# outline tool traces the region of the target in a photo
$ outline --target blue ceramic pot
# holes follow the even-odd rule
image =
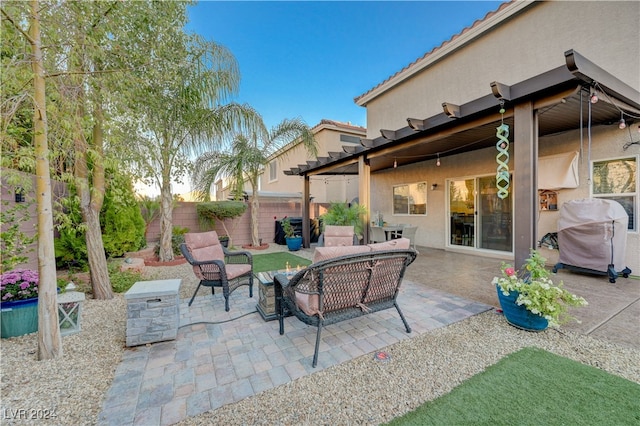
[[[0,303],[0,307],[1,321],[0,325],[2,338],[6,338],[18,336],[35,332],[38,330],[38,298],[32,298],[23,300],[9,301]]]
[[[516,327],[529,331],[540,331],[545,330],[548,326],[548,320],[538,314],[534,314],[527,310],[524,305],[517,305],[516,303],[519,293],[516,291],[511,291],[509,295],[505,296],[498,285],[496,286],[499,302],[505,318],[507,322]]]
[[[302,245],[302,237],[287,237],[285,238],[287,246],[290,251],[295,251],[300,250],[300,249]]]

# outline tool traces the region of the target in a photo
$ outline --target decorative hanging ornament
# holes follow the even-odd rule
[[[498,153],[496,156],[497,165],[496,182],[497,194],[500,199],[504,199],[509,196],[510,176],[508,166],[509,158],[509,154],[508,150],[509,146],[509,142],[508,138],[509,134],[509,126],[503,122],[497,129],[496,136],[498,139],[496,146]]]

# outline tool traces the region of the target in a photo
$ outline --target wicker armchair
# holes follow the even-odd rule
[[[353,249],[358,249],[359,253],[351,254],[317,262],[291,276],[281,274],[274,276],[274,287],[276,299],[276,312],[278,316],[280,335],[284,334],[284,318],[286,310],[306,324],[317,327],[317,333],[312,367],[317,365],[321,333],[323,326],[390,308],[395,307],[408,333],[411,329],[400,309],[396,301],[401,283],[407,266],[416,259],[416,251],[408,249],[362,252],[368,246],[354,246]]]
[[[243,285],[249,285],[249,297],[253,297],[253,261],[251,253],[242,251],[236,252],[230,252],[222,246],[215,231],[199,233],[185,233],[185,243],[181,244],[180,248],[187,261],[192,265],[194,273],[200,281],[188,305],[191,306],[200,286],[210,287],[213,295],[215,287],[222,287],[225,302],[225,311],[229,311],[229,296],[234,290]]]

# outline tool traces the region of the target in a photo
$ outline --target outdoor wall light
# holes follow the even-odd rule
[[[25,202],[25,200],[24,189],[20,187],[16,187],[15,190],[15,198],[14,198],[16,203],[20,203]]]
[[[435,191],[438,185],[437,183],[433,183],[431,186],[431,190],[433,191],[434,189]]]

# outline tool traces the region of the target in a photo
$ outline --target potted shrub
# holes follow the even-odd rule
[[[218,238],[220,242],[223,247],[228,248],[230,237],[227,235],[220,235]]]
[[[294,226],[291,223],[289,218],[285,217],[282,221],[282,227],[285,234],[285,238],[287,246],[290,251],[296,251],[301,249],[302,243],[302,236],[296,235]]]
[[[354,226],[354,233],[358,236],[359,240],[362,237],[364,229],[363,224],[363,218],[367,213],[366,207],[357,203],[353,203],[349,204],[345,202],[332,202],[329,208],[325,214],[321,216],[323,229],[325,225]]]
[[[516,271],[512,266],[503,262],[501,269],[502,275],[493,279],[492,284],[495,285],[502,310],[507,321],[516,327],[532,331],[540,331],[545,329],[549,326],[554,327],[573,319],[567,312],[568,307],[587,306],[586,300],[564,289],[561,282],[555,286],[550,277],[550,273],[545,267],[546,260],[535,250],[531,250],[530,256],[525,262],[520,271]]]
[[[1,274],[0,285],[1,337],[4,338],[13,337],[35,332],[38,330],[38,290],[39,276],[37,271],[25,269],[15,269]]]

